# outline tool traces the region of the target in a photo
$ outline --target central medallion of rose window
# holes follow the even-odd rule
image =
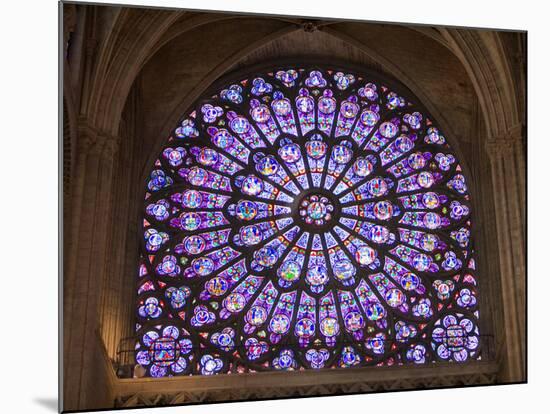
[[[299,214],[306,224],[313,224],[317,226],[322,226],[331,220],[334,207],[331,201],[327,197],[320,195],[314,194],[304,198],[300,205]]]

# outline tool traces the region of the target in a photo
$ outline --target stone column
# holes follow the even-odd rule
[[[67,257],[64,273],[63,312],[64,344],[63,353],[63,383],[64,393],[63,410],[91,409],[97,406],[94,402],[103,407],[107,406],[102,399],[108,398],[109,391],[105,386],[104,376],[98,368],[98,358],[102,356],[97,338],[98,314],[98,306],[103,284],[104,262],[110,233],[109,228],[111,209],[111,188],[113,177],[113,160],[119,146],[119,138],[101,132],[86,123],[86,119],[80,119],[78,127],[79,143],[72,190],[72,214],[70,223],[64,223],[71,235],[72,243],[64,253]]]
[[[107,353],[110,358],[115,360],[119,357],[124,357],[119,363],[128,363],[124,359],[133,359],[133,353],[129,352],[133,347],[130,340],[121,341],[134,335],[135,329],[135,316],[136,288],[137,281],[140,232],[139,217],[143,202],[143,185],[138,174],[142,165],[136,155],[136,137],[133,104],[134,93],[128,98],[131,102],[126,105],[131,107],[126,112],[119,130],[123,140],[114,170],[114,178],[112,186],[112,207],[109,250],[104,264],[105,268],[104,276],[105,282],[100,307],[100,332]],[[122,355],[117,355],[117,351],[123,351]],[[128,116],[132,122],[127,121]]]
[[[525,233],[526,229],[526,206],[525,201],[526,191],[524,127],[518,125],[500,136],[487,140],[487,150],[490,157],[496,217],[497,236],[504,314],[505,331],[503,337],[504,342],[498,344],[501,364],[501,380],[507,382],[526,380],[526,269],[525,265],[526,257]]]

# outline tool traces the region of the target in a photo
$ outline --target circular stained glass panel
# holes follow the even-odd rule
[[[228,81],[222,87],[198,100],[174,129],[153,166],[146,187],[137,313],[139,342],[135,358],[149,376],[202,375],[277,369],[311,369],[372,365],[418,364],[436,360],[464,361],[479,357],[477,291],[470,219],[471,206],[465,174],[439,126],[411,95],[370,74],[327,68],[279,68]]]

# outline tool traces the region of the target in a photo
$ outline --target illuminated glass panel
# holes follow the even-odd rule
[[[462,168],[440,128],[421,105],[383,82],[361,74],[316,67],[282,68],[229,83],[211,95],[205,96],[185,115],[169,137],[146,182],[138,288],[136,361],[153,377],[180,375],[206,375],[271,370],[292,370],[421,364],[439,361],[461,362],[479,358],[479,339],[476,279],[470,220],[471,202]]]

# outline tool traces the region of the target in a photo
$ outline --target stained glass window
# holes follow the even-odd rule
[[[197,101],[172,132],[153,167],[146,184],[138,290],[136,359],[148,376],[205,375],[273,370],[294,370],[433,363],[439,361],[461,362],[480,357],[476,279],[471,234],[471,204],[464,173],[441,129],[416,99],[369,75],[317,67],[279,68],[231,82]]]

